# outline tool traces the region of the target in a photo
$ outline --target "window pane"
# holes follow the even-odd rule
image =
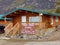
[[[35,17],[29,17],[29,22],[39,22],[39,17],[37,16]]]
[[[56,22],[58,22],[58,17],[56,15]]]
[[[51,24],[53,24],[54,20],[52,15],[51,18]]]
[[[26,22],[26,16],[22,16],[22,22]]]

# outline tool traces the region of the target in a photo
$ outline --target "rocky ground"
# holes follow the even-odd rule
[[[43,32],[43,34],[40,35],[43,35],[44,34],[43,38],[40,37],[40,39],[38,38],[38,39],[33,39],[33,40],[32,39],[26,39],[26,38],[23,39],[24,38],[20,39],[20,38],[8,38],[8,37],[4,37],[4,35],[2,37],[0,37],[0,45],[37,45],[38,44],[38,45],[60,45],[60,36],[59,36],[60,35],[60,30],[57,31],[54,31],[54,30],[52,31],[52,29],[50,29],[48,31],[45,31],[44,30],[39,33],[42,33]],[[45,34],[44,32],[46,32]],[[44,32],[43,32],[44,31]]]
[[[31,41],[33,42],[29,41],[30,42],[26,41],[18,41],[6,40],[0,40],[0,45],[60,45],[60,41],[50,41],[46,42],[48,41],[41,42],[37,42]]]

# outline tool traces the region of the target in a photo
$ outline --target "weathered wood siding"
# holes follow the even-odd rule
[[[6,25],[10,23],[12,21],[5,21],[7,22],[3,21],[0,20],[0,25]]]

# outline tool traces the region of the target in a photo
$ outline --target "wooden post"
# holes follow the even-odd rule
[[[39,14],[39,28],[42,29],[42,15],[44,14],[41,14],[43,13]]]
[[[7,21],[6,18],[7,20],[6,16],[4,20],[5,20],[5,23]]]
[[[26,23],[29,24],[29,16],[26,16]]]
[[[6,21],[7,23],[6,17],[4,19],[5,25],[6,27]]]

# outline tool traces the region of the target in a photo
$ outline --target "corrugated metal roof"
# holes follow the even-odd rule
[[[27,11],[31,11],[31,12],[43,13],[43,14],[53,15],[53,16],[60,16],[60,14],[57,14],[57,13],[52,13],[52,12],[50,13],[49,12],[44,12],[40,10],[43,10],[43,9],[55,9],[55,3],[57,0],[10,0],[8,1],[8,0],[2,0],[0,1],[0,7],[1,9],[0,9],[0,18],[1,18],[16,11],[16,10],[27,10]],[[18,7],[24,5],[23,8]],[[17,9],[17,6],[19,9]],[[7,2],[7,3],[6,2]],[[25,5],[24,4],[25,4]],[[13,9],[12,9],[13,8]]]
[[[20,8],[16,9],[12,11],[5,14],[4,13],[2,17],[12,13],[18,10],[24,10],[33,12],[40,13],[46,14],[54,16],[60,16],[60,14],[54,13],[45,12],[37,10],[33,10],[26,8]]]
[[[1,18],[5,15],[4,14],[0,14],[0,20],[4,20],[5,18]],[[6,18],[7,21],[8,20],[12,20],[12,18]]]
[[[18,10],[24,10],[28,11],[35,12],[40,14],[41,13],[54,16],[60,16],[60,14],[52,13],[47,12],[43,12],[38,10],[33,10],[26,8],[20,8],[16,9],[12,11],[5,14],[0,14],[0,19],[4,18],[3,17],[8,15]]]

